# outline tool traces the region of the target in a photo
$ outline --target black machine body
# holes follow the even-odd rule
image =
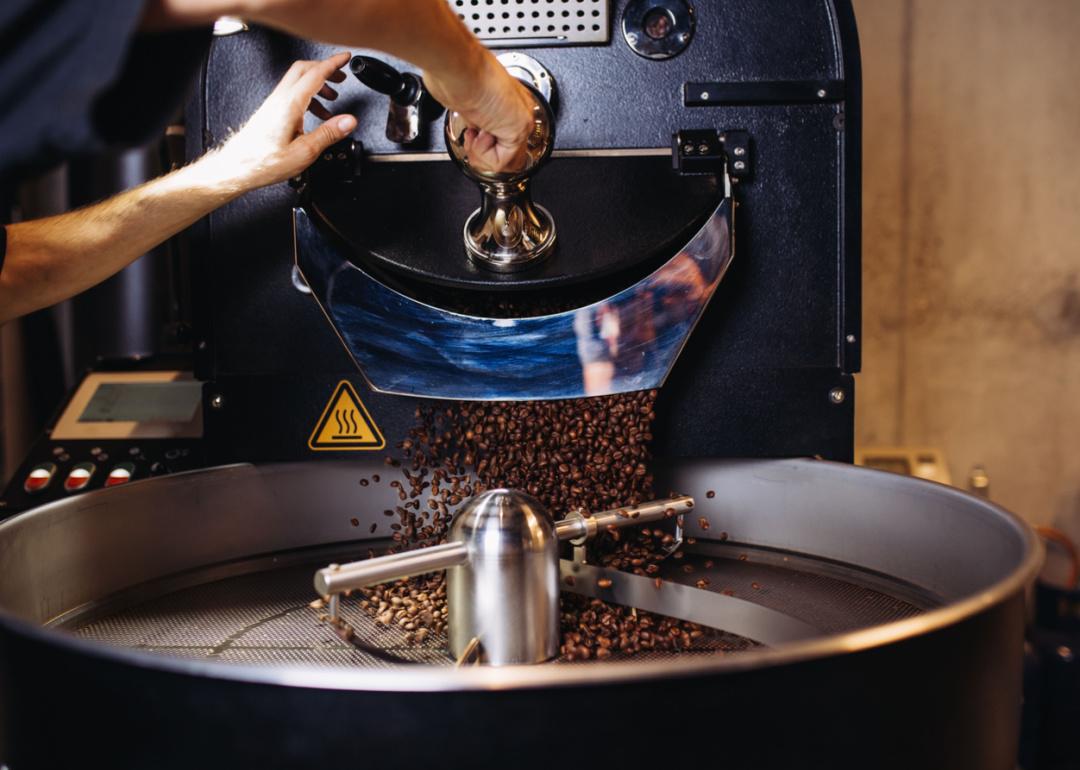
[[[467,308],[493,296],[521,302],[587,302],[624,288],[674,254],[717,203],[721,190],[718,170],[725,166],[735,182],[735,258],[659,394],[654,450],[658,456],[815,456],[850,461],[853,453],[854,375],[860,367],[860,68],[853,14],[847,1],[804,0],[785,4],[784,13],[765,13],[757,2],[695,3],[687,45],[658,59],[637,52],[616,25],[641,3],[613,2],[611,39],[602,45],[558,46],[526,41],[528,55],[557,84],[555,153],[532,182],[534,198],[554,215],[559,239],[553,256],[528,271],[506,275],[483,270],[468,260],[461,242],[462,224],[479,203],[477,190],[444,155],[441,120],[421,120],[417,137],[404,145],[387,138],[387,93],[416,95],[409,64],[364,51],[358,78],[347,80],[334,109],[359,115],[359,127],[345,148],[318,162],[297,190],[284,184],[251,194],[210,215],[196,230],[198,310],[195,376],[204,382],[205,443],[209,462],[304,460],[348,455],[311,449],[312,433],[342,380],[349,382],[390,446],[411,426],[418,400],[377,393],[369,387],[294,269],[291,210],[298,205],[354,251],[355,262],[397,290],[431,304]],[[188,113],[189,155],[198,156],[242,123],[293,60],[323,57],[330,47],[256,30],[216,40]]]

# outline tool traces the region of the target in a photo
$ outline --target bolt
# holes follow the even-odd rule
[[[829,390],[829,398],[832,403],[838,405],[843,403],[846,399],[846,393],[844,389],[839,387]]]
[[[210,399],[210,406],[214,409],[219,409],[223,408],[224,404],[224,397],[220,394],[214,394]]]
[[[705,91],[702,91],[700,97],[701,100],[707,100],[711,97],[710,96],[709,92]]]
[[[827,93],[825,89],[819,89],[817,93],[817,97],[824,99],[827,95]]]
[[[734,154],[737,156],[742,156],[746,154],[746,151],[744,147],[736,147],[734,150]]]
[[[857,339],[856,335],[852,334],[847,334],[846,339],[847,343],[852,344],[854,344],[857,340]]]

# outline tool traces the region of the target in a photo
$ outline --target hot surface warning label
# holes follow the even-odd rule
[[[385,440],[350,382],[344,380],[339,383],[309,438],[308,445],[311,450],[351,451],[356,450],[377,450],[385,448]]]

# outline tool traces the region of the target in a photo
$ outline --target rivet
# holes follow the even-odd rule
[[[224,404],[224,397],[220,394],[214,394],[210,399],[210,406],[215,409],[219,409],[223,408]]]
[[[829,390],[829,398],[832,403],[838,405],[843,403],[846,399],[846,393],[844,389],[839,387]]]

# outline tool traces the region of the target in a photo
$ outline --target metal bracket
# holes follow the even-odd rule
[[[327,148],[305,173],[304,178],[309,179],[316,184],[322,184],[335,182],[350,183],[361,175],[362,161],[364,149],[362,143],[350,138],[346,138]]]
[[[735,181],[747,180],[752,174],[749,132],[742,130],[729,130],[721,132],[713,129],[683,129],[672,135],[672,156],[674,169],[681,174],[721,174],[726,167],[731,179]]]

